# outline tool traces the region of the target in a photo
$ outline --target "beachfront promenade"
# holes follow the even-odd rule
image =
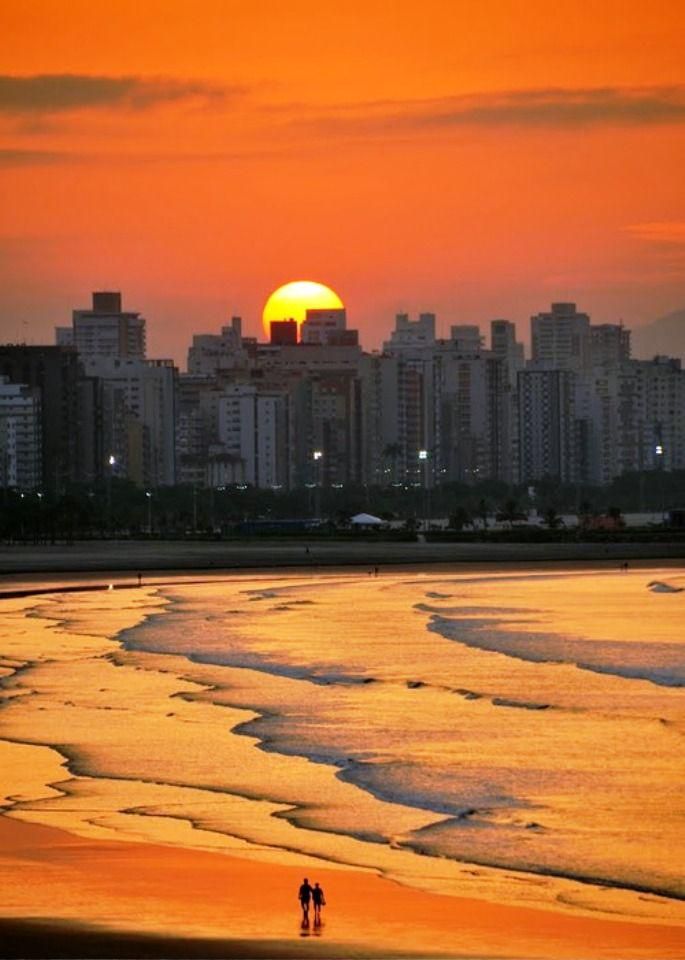
[[[114,571],[267,569],[277,567],[303,567],[441,563],[470,564],[512,562],[621,562],[627,560],[685,560],[685,542],[529,543],[445,543],[330,540],[324,541],[261,540],[247,541],[135,541],[131,540],[81,541],[51,545],[0,544],[0,575],[6,576],[14,574]]]

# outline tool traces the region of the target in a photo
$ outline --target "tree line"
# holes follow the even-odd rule
[[[685,471],[666,473],[652,471],[622,475],[606,488],[566,484],[550,479],[516,487],[496,481],[485,481],[473,486],[450,482],[430,489],[399,484],[384,486],[347,485],[341,488],[311,487],[292,490],[264,490],[241,484],[216,490],[184,485],[144,490],[129,481],[115,478],[96,486],[70,485],[56,495],[5,489],[0,492],[0,535],[2,539],[40,542],[120,536],[143,537],[232,537],[246,521],[319,518],[331,529],[342,529],[354,514],[367,512],[389,521],[401,521],[409,531],[429,526],[430,521],[448,519],[451,530],[484,528],[495,520],[509,526],[524,523],[533,510],[551,529],[558,525],[561,514],[603,515],[633,512],[667,513],[671,509],[685,507]]]

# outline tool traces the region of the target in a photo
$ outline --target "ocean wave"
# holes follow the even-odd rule
[[[595,882],[655,894],[666,889],[659,880],[622,876],[623,865],[609,871],[605,862],[581,875],[568,868],[576,862],[573,850],[566,854],[566,862],[556,867],[532,850],[526,862],[512,851],[498,861],[489,847],[490,839],[540,842],[547,832],[543,817],[525,795],[533,794],[549,771],[475,770],[436,770],[429,765],[386,761],[371,750],[344,749],[326,741],[325,725],[307,727],[307,717],[264,709],[255,686],[253,702],[234,702],[229,686],[223,687],[221,705],[251,708],[258,716],[237,725],[231,732],[255,738],[259,749],[330,766],[332,775],[387,804],[415,808],[447,818],[444,831],[415,833],[400,840],[368,824],[339,826],[335,810],[321,811],[310,805],[293,806],[277,815],[303,829],[334,833],[376,843],[401,844],[418,854],[547,876],[567,877],[586,884]],[[533,615],[540,611],[478,607],[454,609],[461,617],[445,617],[446,608],[419,604],[414,608],[432,615],[430,630],[470,647],[537,662],[572,663],[586,670],[650,680],[663,686],[680,686],[685,678],[672,645],[585,641],[551,636],[507,632],[499,615]],[[126,649],[185,655],[190,663],[219,667],[239,668],[321,686],[335,687],[373,685],[373,689],[392,685],[406,689],[407,710],[421,709],[422,699],[432,692],[461,696],[465,701],[488,701],[499,710],[544,711],[552,706],[544,701],[485,693],[470,687],[433,683],[414,671],[390,679],[309,664],[282,662],[275,653],[261,654],[244,649],[249,623],[235,643],[228,637],[223,650],[191,650],[192,641],[179,623],[177,609],[170,620],[166,614],[129,634],[125,640]],[[573,795],[574,784],[570,773],[558,795]],[[503,814],[521,821],[514,827],[501,825],[496,818]],[[197,608],[186,601],[185,616],[197,615]],[[535,722],[535,718],[519,714],[518,724]],[[468,835],[475,841],[472,849],[463,840]],[[264,616],[266,604],[251,616]],[[654,664],[652,657],[656,649],[661,660]],[[292,603],[277,593],[287,607]],[[208,629],[219,629],[215,621]]]
[[[427,628],[448,639],[476,649],[536,663],[568,663],[584,670],[611,675],[631,680],[645,680],[660,686],[680,687],[685,685],[685,647],[669,643],[651,643],[587,640],[544,634],[507,631],[498,617],[471,618],[467,617],[449,618],[439,614],[433,614]]]
[[[683,587],[675,586],[666,582],[658,581],[652,581],[646,586],[652,593],[678,593],[683,592]]]
[[[448,819],[417,830],[401,844],[429,856],[444,856],[474,865],[542,877],[551,877],[599,887],[607,887],[685,902],[685,887],[679,874],[660,873],[651,877],[635,867],[616,864],[611,872],[606,871],[606,864],[601,862],[589,862],[584,869],[572,869],[555,848],[558,838],[548,831],[549,844],[540,844],[541,825],[522,820],[515,824],[491,823],[476,810],[473,816]],[[524,834],[532,829],[537,837],[535,851],[528,850]]]

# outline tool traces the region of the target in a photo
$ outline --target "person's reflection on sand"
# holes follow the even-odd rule
[[[314,925],[321,927],[321,909],[326,903],[323,889],[320,886],[318,882],[315,882],[314,886],[311,890],[311,895],[314,907]]]
[[[302,925],[304,929],[305,923],[309,926],[309,906],[312,896],[313,890],[309,883],[308,878],[305,877],[299,888],[298,897],[302,910]]]

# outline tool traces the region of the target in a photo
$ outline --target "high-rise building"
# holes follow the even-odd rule
[[[405,357],[401,350],[394,355],[386,354],[366,355],[361,362],[360,414],[361,460],[365,481],[372,484],[419,485],[432,485],[436,467],[436,459],[433,404],[426,404],[426,377],[433,378],[434,366],[432,361],[419,361]]]
[[[458,353],[464,355],[476,355],[480,353],[483,348],[483,338],[481,334],[480,329],[477,325],[454,325],[450,327],[450,339],[454,349]]]
[[[424,347],[432,347],[435,343],[436,316],[431,313],[421,313],[416,321],[411,321],[408,314],[397,314],[395,320],[395,328],[391,333],[391,339],[384,344],[384,350],[387,352],[393,349]]]
[[[332,370],[314,373],[291,382],[289,411],[290,451],[290,486],[313,484],[320,487],[360,481],[359,420],[359,381],[356,373]]]
[[[581,424],[586,445],[579,450],[587,454],[587,461],[578,463],[578,473],[591,484],[604,485],[626,472],[648,470],[676,470],[685,468],[685,374],[678,360],[659,357],[651,361],[624,360],[620,363],[605,362],[578,376],[575,402],[577,419]]]
[[[73,348],[53,346],[1,345],[0,350],[0,374],[12,383],[21,384],[40,391],[42,452],[41,463],[42,482],[46,491],[52,496],[60,496],[66,484],[84,479],[81,467],[81,438],[85,427],[79,401],[83,370],[76,352]]]
[[[212,485],[220,485],[215,481],[231,482],[228,477],[236,478],[260,488],[278,488],[287,484],[287,397],[280,392],[260,391],[254,386],[244,384],[225,388],[218,400],[218,443],[212,446],[209,478]]]
[[[233,316],[230,325],[222,326],[220,334],[197,334],[193,336],[193,341],[188,353],[188,373],[199,375],[214,375],[217,370],[236,370],[247,367],[248,357],[242,335],[242,319],[238,316]]]
[[[293,319],[281,321],[272,321],[270,324],[270,343],[273,345],[286,345],[293,346],[297,344],[298,340],[298,331],[297,322]]]
[[[623,368],[623,386],[625,391],[627,378],[633,379],[632,398],[637,411],[636,423],[637,461],[632,469],[662,470],[668,471],[685,469],[685,375],[679,359],[658,356],[649,361],[630,360]]]
[[[302,325],[300,338],[302,344],[309,344],[324,345],[337,342],[342,334],[346,329],[346,312],[344,308],[326,309],[307,309],[305,319]]]
[[[421,313],[416,321],[412,321],[407,314],[396,314],[394,329],[389,340],[383,343],[383,354],[398,359],[397,376],[398,397],[397,406],[397,442],[401,446],[400,467],[404,483],[432,486],[441,475],[442,467],[439,444],[441,435],[440,425],[441,407],[439,393],[441,379],[436,358],[439,353],[435,337],[436,317],[431,313]],[[396,450],[393,442],[389,449]]]
[[[630,337],[630,331],[621,324],[590,325],[590,350],[589,363],[593,366],[610,366],[620,364],[630,359],[631,352]]]
[[[531,317],[531,332],[532,360],[534,364],[561,369],[577,369],[587,365],[590,355],[590,321],[587,314],[578,313],[574,303],[553,303],[549,313],[541,313]]]
[[[491,320],[491,352],[496,358],[504,360],[511,372],[522,368],[524,364],[524,348],[522,343],[516,341],[516,327],[513,322],[502,319]]]
[[[573,371],[565,369],[543,369],[529,368],[518,373],[519,409],[519,431],[520,481],[526,483],[548,479],[564,482],[578,482],[582,477],[587,454],[582,448],[583,435],[576,409],[577,401],[578,377]]]
[[[515,456],[513,451],[506,405],[510,398],[510,392],[505,363],[487,350],[473,354],[445,353],[440,359],[441,381],[439,392],[441,411],[439,453],[439,480],[475,484],[484,479],[496,479],[514,483]]]
[[[37,489],[42,483],[41,454],[41,412],[40,391],[24,384],[12,383],[7,376],[0,376],[0,487],[7,487],[25,491]]]
[[[126,477],[141,485],[151,486],[174,485],[176,478],[175,438],[175,400],[177,371],[171,360],[149,360],[110,358],[87,358],[84,365],[87,374],[101,380],[103,395],[103,431],[106,461],[114,457],[113,472]]]
[[[92,296],[92,306],[90,310],[82,309],[74,310],[72,316],[72,341],[82,359],[97,358],[144,359],[146,354],[145,341],[145,320],[138,313],[122,311],[121,293],[117,292],[95,292]],[[65,328],[57,328],[58,342],[65,342]]]
[[[220,390],[216,376],[185,373],[178,376],[177,381],[176,410],[176,483],[202,487],[208,483],[208,466],[210,455],[210,446],[216,442],[217,432],[217,406]],[[215,485],[222,485],[225,481],[219,480]]]

